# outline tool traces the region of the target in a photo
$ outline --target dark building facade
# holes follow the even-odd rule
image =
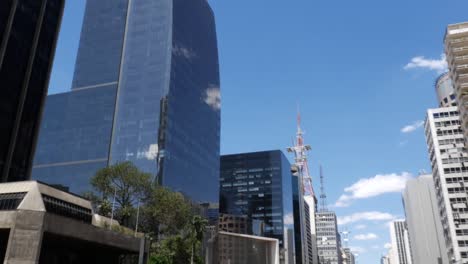
[[[294,225],[292,185],[292,176],[290,170],[290,164],[287,159],[281,151],[276,150],[274,151],[269,151],[228,155],[221,156],[220,191],[220,214],[224,214],[241,216],[245,216],[249,218],[249,222],[262,222],[264,236],[279,239],[280,248],[286,249],[281,257],[287,263],[294,263]],[[245,230],[252,230],[255,228],[248,228]]]
[[[0,5],[0,85],[1,89],[0,104],[0,120],[2,120],[0,130],[0,182],[24,180],[30,178],[31,168],[44,100],[47,94],[50,72],[55,52],[55,48],[60,27],[64,4],[64,0],[1,0]]]
[[[37,179],[56,184],[70,185],[72,191],[79,192],[89,188],[89,179],[100,168],[123,161],[131,161],[141,170],[151,173],[157,182],[201,202],[217,202],[219,195],[220,84],[216,33],[214,15],[206,0],[185,1],[181,0],[88,0],[85,13],[72,90],[65,94],[49,96],[46,106],[46,115],[41,131],[33,175]],[[53,159],[47,156],[49,152],[77,152],[68,156],[58,155]],[[64,113],[58,114],[53,110],[61,108],[60,103]],[[69,97],[65,102],[58,97]],[[61,115],[59,120],[53,115]]]

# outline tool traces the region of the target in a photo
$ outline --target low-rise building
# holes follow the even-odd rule
[[[48,185],[34,181],[27,181],[0,184],[0,262],[5,263],[38,263],[57,264],[80,263],[119,263],[119,259],[131,259],[140,263],[146,263],[147,255],[147,247],[145,239],[142,235],[127,235],[112,231],[107,228],[103,228],[105,219],[93,214],[91,202],[79,196],[59,190]]]

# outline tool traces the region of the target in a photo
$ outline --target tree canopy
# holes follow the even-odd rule
[[[98,213],[108,217],[112,215],[112,210],[114,206],[114,218],[123,225],[133,229],[138,225],[138,230],[147,234],[151,241],[150,263],[155,264],[198,263],[203,263],[200,253],[203,235],[208,221],[196,214],[196,209],[190,201],[182,194],[152,183],[150,174],[142,172],[130,162],[122,162],[99,170],[90,181],[94,191],[84,195],[93,202]],[[139,217],[135,216],[139,211]]]

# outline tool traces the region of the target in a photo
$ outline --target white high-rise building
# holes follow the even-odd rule
[[[429,109],[426,124],[426,137],[433,174],[433,178],[435,187],[439,212],[442,224],[443,233],[448,254],[449,260],[456,260],[465,259],[464,263],[468,263],[468,242],[465,246],[465,241],[468,241],[468,218],[467,197],[464,185],[468,182],[468,156],[465,146],[463,133],[461,129],[459,113],[457,107],[444,107],[446,108]]]
[[[426,120],[425,131],[428,148],[437,200],[438,209],[441,220],[444,239],[449,261],[453,263],[468,263],[468,223],[467,188],[464,187],[468,182],[468,154],[462,129],[460,114],[454,98],[455,91],[450,89],[451,79],[443,76],[438,79],[436,85],[436,89],[439,100],[439,105],[450,105],[451,106],[428,110]],[[448,96],[447,101],[440,101]]]
[[[317,240],[316,223],[315,216],[316,212],[317,204],[315,197],[309,196],[304,196],[304,203],[308,206],[304,206],[309,209],[305,216],[306,220],[307,241],[308,263],[311,264],[319,264],[318,259]]]
[[[402,220],[398,220],[392,222],[390,226],[391,246],[392,246],[390,256],[390,264],[412,264],[408,234],[406,223],[406,221]]]
[[[316,213],[317,248],[318,248],[319,263],[334,264],[340,264],[342,263],[340,251],[341,243],[338,231],[336,214],[332,211],[320,211]]]
[[[447,57],[448,67],[450,72],[450,76],[453,82],[459,105],[459,110],[461,114],[462,126],[465,135],[465,139],[468,139],[468,22],[448,25],[445,37],[445,52]]]
[[[409,237],[412,261],[413,263],[436,264],[449,264],[444,237],[442,231],[442,226],[438,209],[435,191],[434,182],[431,175],[422,175],[417,178],[409,180],[406,185],[403,195],[403,200],[405,209],[406,219]]]
[[[382,256],[381,259],[381,264],[391,264],[390,262],[390,258],[387,254],[386,256]]]

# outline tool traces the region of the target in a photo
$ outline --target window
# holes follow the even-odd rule
[[[91,223],[92,219],[92,213],[91,209],[85,208],[53,197],[46,195],[42,194],[43,199],[46,209],[46,211],[55,214],[81,221]]]
[[[17,209],[17,208],[23,199],[26,194],[27,193],[24,192],[20,193],[14,193],[0,194],[0,210],[13,210]]]

